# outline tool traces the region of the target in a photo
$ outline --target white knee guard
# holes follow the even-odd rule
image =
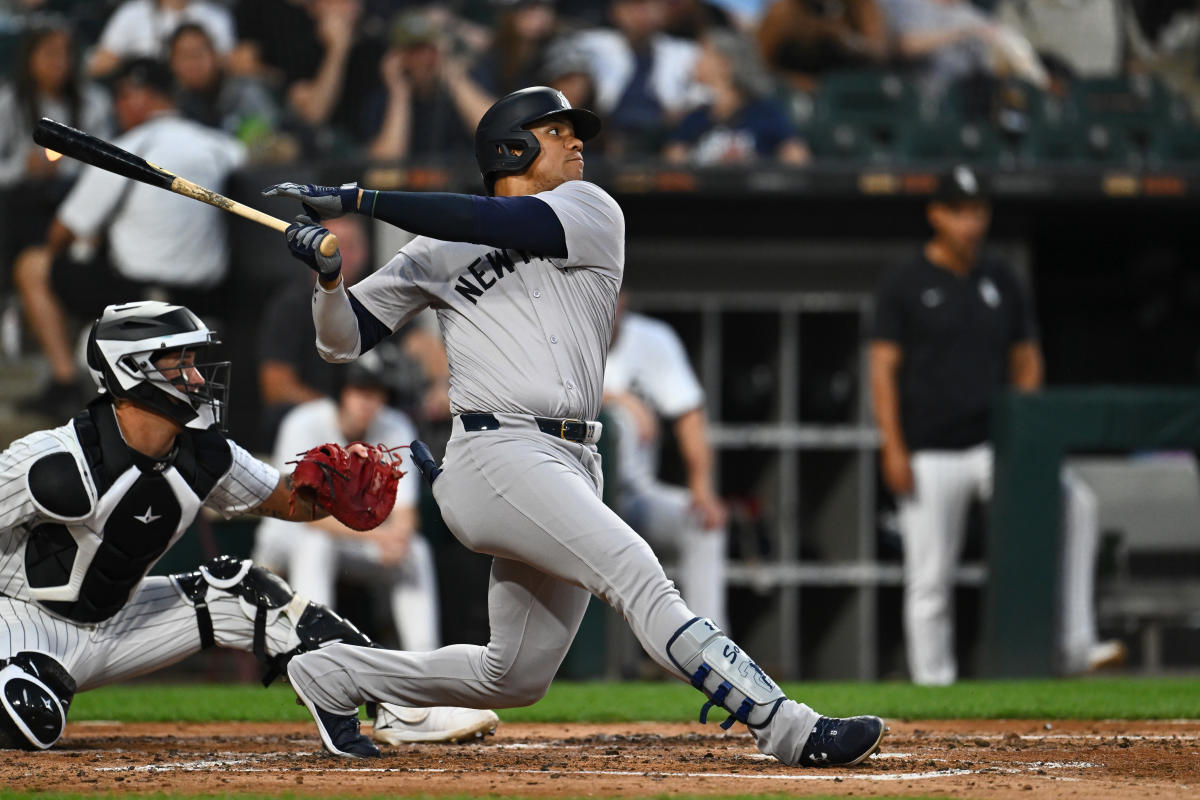
[[[779,706],[786,698],[781,689],[730,639],[710,620],[698,617],[683,626],[672,636],[667,645],[668,656],[694,686],[710,698],[701,709],[700,722],[706,723],[708,710],[716,704],[731,714],[720,726],[725,729],[740,721],[751,728],[762,728],[770,722]]]

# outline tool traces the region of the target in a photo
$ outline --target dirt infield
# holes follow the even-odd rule
[[[1200,797],[1200,723],[1193,721],[1149,722],[1054,722],[969,720],[928,722],[892,721],[881,752],[856,769],[811,770],[783,767],[757,753],[744,729],[725,735],[715,726],[667,724],[503,724],[495,735],[468,745],[387,747],[381,760],[349,761],[324,755],[312,725],[256,723],[155,724],[73,723],[56,749],[43,753],[7,752],[0,765],[0,785],[8,789],[143,793],[161,791],[205,793],[386,794],[572,795],[631,796],[677,793],[728,794],[934,795],[967,798],[1122,798],[1134,795],[1165,798]]]

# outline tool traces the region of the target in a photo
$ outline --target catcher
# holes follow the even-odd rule
[[[249,561],[219,556],[189,573],[146,578],[151,567],[183,534],[204,505],[228,517],[242,512],[304,522],[326,516],[328,507],[349,526],[373,528],[391,509],[400,472],[398,461],[388,450],[358,446],[351,454],[336,445],[322,445],[300,458],[297,480],[254,458],[222,433],[229,362],[203,362],[208,347],[219,343],[210,329],[185,307],[149,301],[107,307],[92,327],[87,344],[87,361],[101,394],[67,424],[20,438],[0,455],[0,683],[0,748],[47,749],[59,741],[74,693],[153,671],[213,645],[252,651],[263,666],[265,684],[281,673],[293,656],[333,641],[366,647],[374,646],[351,622],[293,592],[283,580]],[[448,709],[437,715],[380,704],[375,731],[391,730],[390,740],[454,740],[494,729],[497,719],[491,711]],[[352,734],[357,749],[378,752],[369,740]]]

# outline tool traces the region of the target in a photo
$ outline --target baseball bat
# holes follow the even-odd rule
[[[109,172],[182,195],[235,214],[281,232],[286,230],[290,223],[233,200],[170,172],[100,138],[47,118],[43,118],[34,126],[33,139],[37,144]],[[324,256],[333,256],[338,246],[336,236],[330,234],[322,240],[320,251]]]

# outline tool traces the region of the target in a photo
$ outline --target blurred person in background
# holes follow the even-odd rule
[[[500,97],[517,90],[542,83],[545,79],[547,48],[556,37],[562,35],[563,22],[557,10],[558,0],[493,0],[492,5],[496,7],[495,35],[491,46],[471,67],[470,76],[480,88],[495,97]]]
[[[381,87],[380,64],[387,46],[376,15],[365,15],[363,0],[244,0],[237,8],[239,40],[229,63],[234,74],[259,76],[284,96],[290,123],[303,141],[305,151],[350,150],[368,145],[376,130],[365,123],[368,100]]]
[[[401,648],[427,652],[440,647],[439,617],[436,576],[431,548],[417,530],[418,480],[400,480],[394,510],[380,526],[368,532],[355,531],[331,517],[298,526],[287,521],[264,519],[257,530],[253,560],[267,568],[285,575],[291,586],[310,600],[336,609],[336,585],[340,576],[355,579],[387,590],[389,608]],[[368,354],[354,364],[340,368],[340,387],[332,397],[316,398],[295,407],[283,418],[273,450],[272,463],[282,469],[316,442],[334,442],[344,445],[357,441],[394,447],[406,445],[418,437],[409,416],[390,406],[387,368],[379,354]]]
[[[18,404],[26,412],[63,416],[82,402],[77,368],[68,328],[69,315],[85,319],[107,304],[156,294],[187,305],[200,314],[210,314],[222,308],[218,291],[225,278],[229,257],[224,216],[219,210],[88,165],[59,207],[42,244],[22,251],[15,264],[15,280],[25,317],[50,365],[50,383]],[[166,65],[150,59],[135,59],[120,67],[114,80],[114,104],[123,134],[113,141],[118,146],[219,192],[227,175],[245,161],[245,148],[229,135],[182,118],[174,107],[172,78]]]
[[[205,125],[220,128],[237,137],[249,146],[267,136],[278,123],[279,110],[272,96],[260,82],[252,78],[226,75],[211,38],[203,26],[193,23],[184,23],[174,32],[169,42],[168,61],[176,83],[176,104],[183,116]]]
[[[822,71],[883,64],[891,55],[887,19],[877,0],[775,0],[767,9],[756,29],[757,42],[762,57],[769,69],[787,78],[794,87],[806,91],[814,90]]]
[[[4,189],[4,236],[0,251],[5,264],[11,264],[19,251],[41,240],[57,206],[82,165],[74,159],[57,157],[32,141],[32,131],[39,118],[48,117],[109,140],[113,133],[113,111],[110,97],[98,86],[80,79],[71,32],[64,22],[46,20],[25,30],[17,45],[11,79],[0,86],[0,188]],[[9,271],[6,267],[3,286],[7,287]]]
[[[235,44],[235,29],[233,16],[224,4],[202,0],[126,0],[115,10],[105,26],[89,63],[89,71],[96,76],[108,76],[124,61],[135,58],[166,59],[169,41],[173,33],[180,25],[188,22],[200,25],[207,31],[216,50],[222,58],[229,54]]]
[[[666,550],[677,558],[676,580],[683,598],[692,610],[713,620],[720,629],[729,631],[726,604],[727,511],[714,486],[715,455],[709,440],[704,394],[677,333],[664,322],[627,310],[628,293],[619,294],[616,322],[604,373],[603,406],[615,424],[617,462],[616,469],[616,508],[621,517],[658,552]],[[686,474],[687,488],[668,484],[658,479],[660,417],[670,421]]]
[[[733,28],[736,24],[730,13],[719,4],[706,0],[666,0],[667,11],[663,31],[672,36],[697,41],[710,29],[719,28]]]
[[[994,74],[1021,78],[1042,88],[1048,86],[1048,75],[1027,39],[1008,26],[999,24],[986,13],[966,0],[878,0],[886,15],[890,34],[895,41],[895,54],[915,69],[922,93],[928,98],[940,98],[948,87],[965,78],[979,74]]]
[[[305,276],[278,292],[265,307],[258,333],[258,378],[262,409],[260,447],[273,447],[280,421],[286,413],[299,404],[334,396],[346,367],[323,360],[312,346],[315,336],[311,310],[311,298],[315,276]],[[390,369],[397,373],[393,381],[394,400],[400,407],[416,416],[419,425],[427,421],[449,419],[448,366],[439,333],[414,322],[396,343],[400,352],[389,350],[384,357]],[[364,275],[370,264],[370,242],[362,217],[347,216],[323,221],[324,225],[338,237],[344,280],[351,286]]]
[[[365,128],[371,132],[368,154],[375,160],[392,160],[417,157],[465,156],[473,152],[475,127],[493,99],[468,77],[464,59],[453,55],[450,43],[425,11],[415,10],[401,13],[392,24],[390,46],[376,70],[382,79],[382,90],[376,90],[365,100]]]
[[[667,35],[662,31],[668,17],[665,0],[611,0],[609,14],[613,27],[589,29],[559,41],[553,50],[566,49],[570,54],[551,53],[551,61],[572,63],[571,71],[557,66],[554,83],[575,106],[580,104],[594,94],[594,109],[605,121],[604,149],[607,156],[658,154],[666,132],[687,112],[704,100],[705,92],[693,79],[693,69],[700,50],[695,43]]]
[[[1014,273],[1002,262],[981,256],[992,210],[973,171],[962,165],[940,180],[939,193],[926,207],[933,234],[917,257],[886,272],[879,287],[869,350],[871,388],[875,416],[882,437],[881,470],[884,483],[896,498],[904,559],[904,627],[910,679],[920,685],[949,685],[959,678],[954,641],[954,572],[964,544],[970,502],[990,500],[993,465],[989,416],[994,396],[1010,387],[1023,392],[1036,392],[1043,384],[1042,358],[1030,305]],[[1068,472],[1063,475],[1064,508],[1062,605],[1059,636],[1061,663],[1066,673],[1081,673],[1122,661],[1123,644],[1098,641],[1092,594],[1099,532],[1096,498],[1088,486]]]
[[[1123,74],[1137,57],[1134,42],[1140,35],[1136,19],[1128,0],[1002,0],[996,5],[994,14],[998,22],[1008,25],[1026,37],[1043,60],[1052,59],[1070,70],[1071,76],[1084,78],[1111,77]]]
[[[771,95],[772,83],[748,40],[736,32],[725,29],[713,29],[701,39],[701,50],[695,65],[695,80],[711,90],[712,102],[689,113],[673,131],[663,152],[664,159],[676,163],[689,162],[698,165],[741,163],[762,159],[774,159],[787,164],[804,164],[810,159],[810,153],[784,109]]]

